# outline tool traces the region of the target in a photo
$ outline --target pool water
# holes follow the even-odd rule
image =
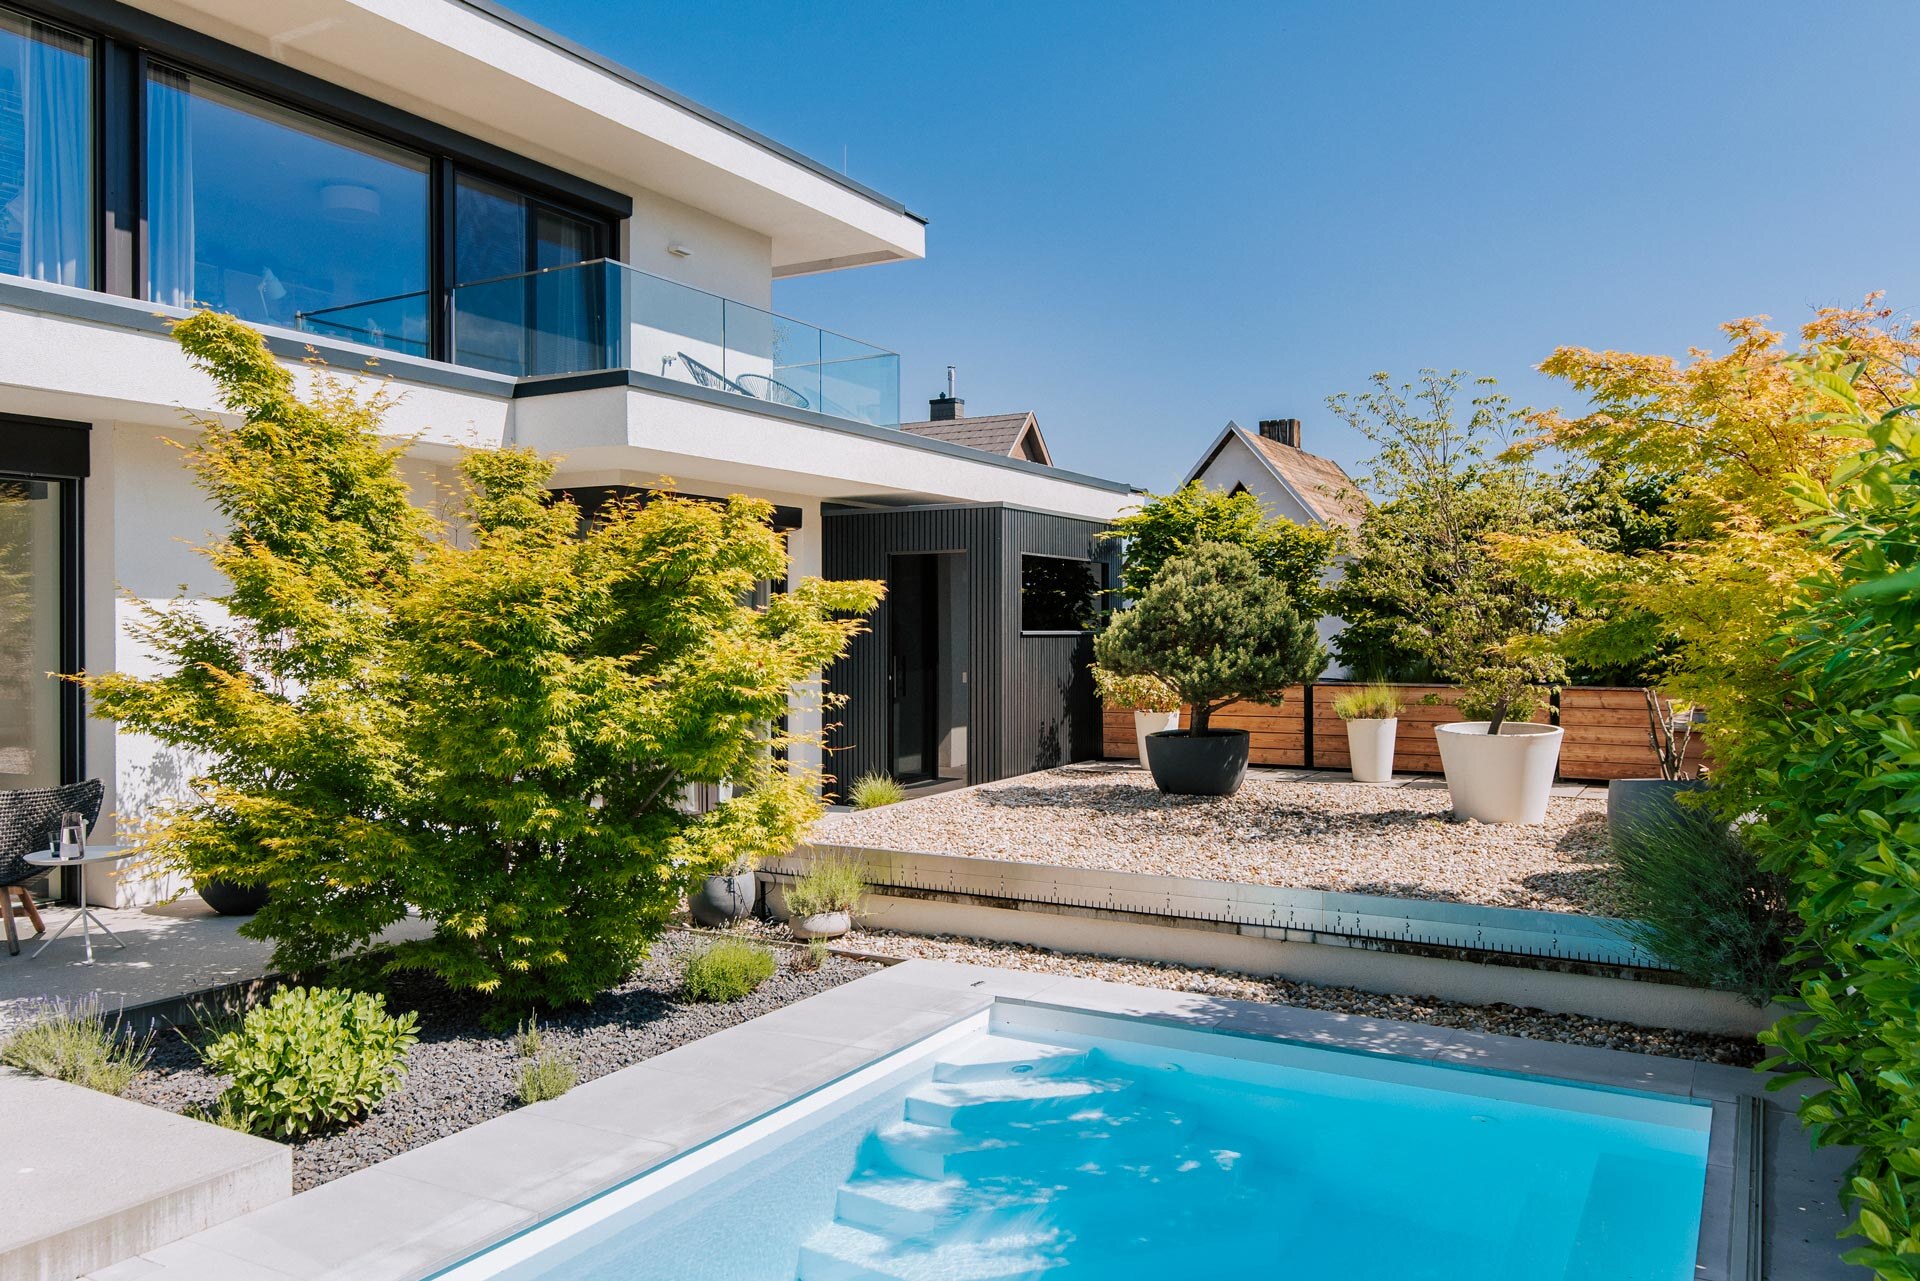
[[[452,1274],[547,1281],[995,1281],[1048,1277],[1076,1281],[1252,1275],[1305,1279],[1388,1277],[1401,1281],[1680,1281],[1693,1275],[1706,1169],[1708,1109],[1700,1104],[1203,1032],[1143,1032],[1114,1020],[1083,1016],[1042,1026],[978,1028],[868,1070],[874,1075],[790,1124],[771,1127],[686,1179],[656,1172],[662,1189],[569,1231],[566,1215],[535,1231],[503,1270],[485,1270],[486,1257]]]

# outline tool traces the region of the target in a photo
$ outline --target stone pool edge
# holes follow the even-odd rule
[[[912,959],[577,1087],[567,1095],[488,1121],[292,1198],[90,1274],[90,1281],[422,1281],[556,1214],[999,1003],[1045,1006],[1498,1072],[1511,1072],[1696,1099],[1714,1104],[1699,1263],[1699,1281],[1748,1281],[1732,1268],[1750,1253],[1737,1247],[1758,1227],[1738,1211],[1760,1202],[1755,1124],[1779,1126],[1759,1073],[1718,1065],[1073,978]],[[1776,1143],[1766,1165],[1807,1186],[1809,1154]],[[1833,1249],[1834,1271],[1797,1276],[1846,1278]]]

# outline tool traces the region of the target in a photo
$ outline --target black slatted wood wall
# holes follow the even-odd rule
[[[941,505],[883,510],[834,510],[823,513],[823,575],[829,579],[888,578],[890,558],[899,554],[957,552],[966,557],[970,604],[968,767],[970,783],[985,782],[1100,755],[1100,714],[1086,669],[1092,658],[1089,636],[1022,636],[1020,629],[1020,558],[1024,553],[1095,559],[1108,564],[1109,582],[1118,582],[1117,551],[1093,541],[1101,523],[1002,505]],[[828,755],[829,793],[863,774],[887,769],[889,610],[884,600],[847,653],[827,674],[828,690],[846,697],[845,705],[829,710]]]

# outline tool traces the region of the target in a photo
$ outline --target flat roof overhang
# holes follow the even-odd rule
[[[898,203],[487,0],[218,0],[133,0],[137,9],[617,191],[652,191],[770,237],[774,275],[780,277],[925,256],[924,221]]]

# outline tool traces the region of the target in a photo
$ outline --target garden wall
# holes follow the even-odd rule
[[[1650,743],[1644,695],[1639,688],[1571,687],[1562,690],[1554,706],[1533,719],[1560,725],[1565,732],[1560,761],[1561,778],[1588,781],[1660,776],[1659,764]],[[1279,707],[1237,703],[1214,715],[1215,726],[1249,730],[1252,762],[1256,765],[1345,770],[1350,764],[1344,725],[1332,711],[1333,700],[1351,686],[1331,681],[1291,690]],[[1459,690],[1443,685],[1397,685],[1406,706],[1398,729],[1394,767],[1397,773],[1439,773],[1441,768],[1434,726],[1463,719],[1454,706]],[[1107,759],[1132,759],[1137,756],[1131,710],[1104,708],[1102,752]],[[1431,695],[1439,701],[1430,705],[1422,701]],[[1698,757],[1698,739],[1690,760]]]

